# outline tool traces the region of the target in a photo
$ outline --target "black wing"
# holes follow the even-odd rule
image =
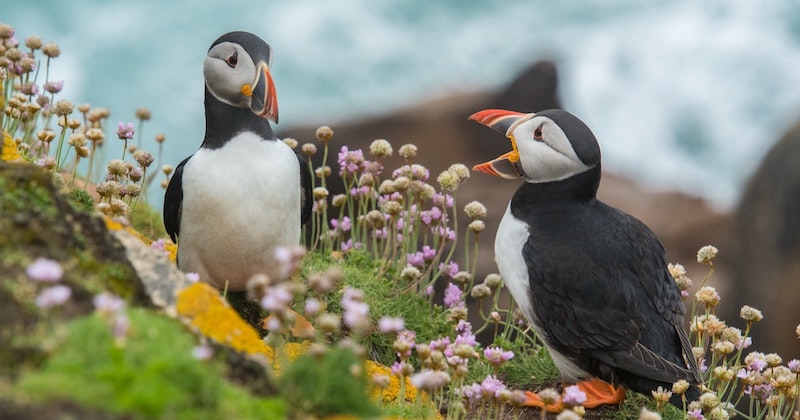
[[[597,201],[594,211],[579,215],[566,226],[546,228],[541,232],[532,232],[523,250],[528,265],[534,309],[549,342],[556,350],[581,355],[645,378],[671,383],[679,379],[696,382],[699,376],[683,326],[685,310],[679,292],[666,267],[666,257],[662,245],[646,226],[634,218]],[[577,241],[562,242],[559,237],[581,238]]]
[[[312,210],[312,181],[310,169],[307,162],[303,159],[302,155],[297,154],[299,162],[301,185],[301,224],[307,223],[310,218]]]
[[[182,186],[182,175],[185,164],[192,157],[190,156],[183,160],[177,167],[170,181],[165,193],[163,216],[163,220],[166,231],[170,236],[173,242],[177,243],[179,234],[183,195]]]

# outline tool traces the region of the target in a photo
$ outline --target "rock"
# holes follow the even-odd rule
[[[33,340],[26,340],[43,318],[43,312],[29,304],[44,286],[35,284],[27,276],[25,270],[35,259],[42,257],[57,261],[65,270],[60,283],[71,288],[71,297],[59,310],[60,317],[68,319],[93,311],[92,297],[101,291],[109,290],[134,302],[146,302],[144,290],[136,280],[135,273],[125,256],[125,250],[106,229],[102,218],[89,213],[65,194],[61,194],[53,181],[54,174],[27,163],[0,162],[0,267],[0,316],[3,320],[3,327],[0,331],[0,375],[13,377],[26,366],[40,362],[44,356],[42,349],[32,344]]]
[[[739,307],[746,304],[762,310],[765,319],[753,327],[753,338],[755,346],[759,351],[780,353],[785,361],[800,356],[800,342],[795,334],[795,329],[800,321],[800,249],[800,121],[772,147],[749,182],[735,212],[734,231],[737,248],[733,266],[732,289],[737,317]]]
[[[141,239],[124,230],[117,230],[112,233],[124,247],[128,259],[136,272],[138,278],[143,285],[152,303],[161,308],[167,309],[174,308],[177,297],[177,292],[191,284],[183,272],[165,255],[144,244]]]

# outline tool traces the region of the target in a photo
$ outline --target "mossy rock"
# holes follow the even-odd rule
[[[31,164],[0,161],[0,257],[0,312],[4,325],[0,333],[0,376],[14,376],[25,364],[37,363],[43,358],[29,337],[39,329],[42,312],[31,303],[37,287],[26,277],[25,268],[40,257],[58,261],[65,270],[61,283],[71,287],[72,296],[68,303],[60,308],[60,316],[67,319],[92,311],[91,296],[104,291],[110,291],[135,303],[147,304],[148,300],[134,270],[126,258],[124,248],[107,230],[102,218],[88,211],[83,194],[63,194],[55,181],[57,175]]]

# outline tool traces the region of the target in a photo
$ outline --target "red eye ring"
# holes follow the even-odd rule
[[[225,61],[228,65],[229,67],[234,68],[235,68],[238,63],[238,51],[234,51]]]

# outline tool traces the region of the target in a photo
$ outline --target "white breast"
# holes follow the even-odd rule
[[[510,203],[498,227],[495,243],[495,258],[501,277],[516,303],[548,349],[554,362],[561,373],[565,381],[571,382],[580,380],[591,376],[563,355],[552,348],[541,328],[541,322],[535,314],[530,295],[530,283],[527,265],[522,254],[523,247],[527,241],[530,234],[528,225],[511,214]]]
[[[184,195],[182,209],[179,243],[179,265],[184,272],[197,272],[203,280],[221,287],[227,282],[230,290],[241,290],[252,275],[258,273],[277,275],[278,267],[274,257],[275,247],[297,245],[300,240],[300,210],[301,204],[299,163],[294,151],[281,141],[265,141],[253,133],[242,133],[221,148],[213,150],[199,149],[185,165],[182,185]]]
[[[522,254],[522,249],[529,236],[529,229],[527,224],[514,217],[511,213],[509,204],[498,228],[495,241],[495,260],[504,283],[522,312],[532,324],[534,315],[530,295],[529,279],[527,266]]]

